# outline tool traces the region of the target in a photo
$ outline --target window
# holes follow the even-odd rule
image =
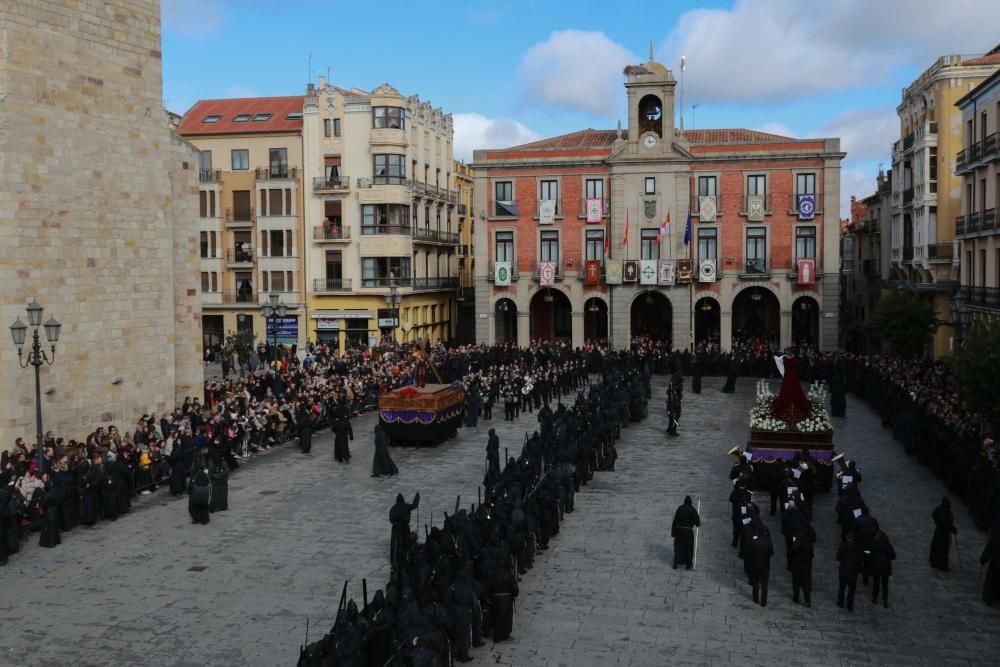
[[[200,217],[204,218],[208,217],[208,192],[202,189],[199,193],[199,213]]]
[[[334,136],[339,138],[341,135],[341,119],[337,118],[333,120]]]
[[[718,230],[711,227],[709,228],[698,228],[698,260],[718,260]]]
[[[281,257],[286,256],[285,251],[286,251],[285,236],[283,230],[271,230],[265,233],[268,237],[265,243],[269,242],[270,253],[266,256],[275,257]],[[265,245],[264,251],[267,255],[268,249]]]
[[[255,122],[263,122],[267,121],[271,119],[272,115],[271,113],[259,113],[254,115],[252,120]]]
[[[248,149],[233,149],[231,152],[232,171],[244,171],[249,169],[249,153]]]
[[[586,179],[585,184],[585,199],[604,199],[604,179]],[[603,202],[602,204],[602,212],[603,210]]]
[[[324,136],[328,138],[332,136],[332,119],[324,119],[323,124],[324,122]]]
[[[553,230],[540,232],[540,261],[546,261],[559,262],[559,235],[557,231]]]
[[[303,112],[291,112],[286,115],[286,120],[293,121],[302,120],[303,116]]]
[[[765,273],[767,268],[766,257],[766,227],[746,227],[746,273]]]
[[[659,246],[657,240],[658,229],[642,229],[640,233],[640,259],[659,259]]]
[[[209,232],[203,231],[200,234],[200,258],[210,258]]]
[[[243,122],[250,120],[251,116],[250,114],[239,114],[234,117],[232,122],[238,123]]]
[[[937,147],[928,147],[929,161],[929,180],[933,182],[937,180]],[[932,188],[931,192],[935,192],[937,190]]]
[[[591,261],[601,261],[603,266],[604,256],[604,229],[595,230],[587,229],[585,239],[585,259]]]
[[[559,192],[559,181],[555,180],[543,180],[539,182],[539,201],[551,201],[555,202],[556,208],[556,214],[560,214],[561,210]]]
[[[373,107],[373,123],[375,128],[405,129],[405,109],[397,107]]]
[[[270,176],[273,178],[288,178],[288,165],[287,148],[271,148],[269,151],[269,162]]]
[[[285,290],[284,271],[273,271],[271,274],[271,283],[270,287],[271,291],[280,292],[284,292]]]
[[[495,235],[495,261],[502,262],[514,262],[514,233],[511,231],[498,231]]]
[[[766,175],[749,175],[747,178],[747,194],[752,196],[757,195],[762,196],[766,194]]]
[[[494,215],[501,217],[516,217],[518,214],[514,198],[512,181],[498,181],[494,183],[494,200],[495,206]]]
[[[711,176],[698,176],[698,196],[717,196],[717,177],[713,175]]]
[[[251,205],[251,198],[250,191],[246,190],[233,191],[233,220],[247,222],[253,220],[253,209]]]
[[[795,255],[796,259],[816,259],[816,226],[800,226],[796,228],[796,238]]]
[[[210,292],[210,277],[209,272],[201,272],[201,292]]]
[[[391,154],[376,154],[373,156],[374,166],[374,182],[377,184],[401,184],[405,178],[405,155]]]
[[[212,169],[212,150],[207,150],[205,151],[199,151],[199,168],[204,172],[210,172]]]
[[[410,234],[409,206],[396,204],[381,204],[379,205],[362,205],[362,235],[381,234]]]
[[[216,115],[212,114],[214,115],[209,115],[204,118],[202,122],[211,124],[212,123],[218,123],[221,119],[221,115]]]
[[[796,175],[796,194],[816,194],[816,173],[800,173]]]
[[[333,280],[342,280],[342,250],[328,250],[325,254],[325,259],[326,277],[328,281]]]
[[[288,215],[288,211],[283,210],[283,189],[271,189],[267,191],[269,198],[269,202],[268,215],[275,216]]]
[[[411,278],[411,257],[364,257],[362,261],[362,287],[388,287],[392,278],[399,280]]]
[[[651,195],[656,194],[656,181],[655,177],[646,177],[644,180],[644,194]]]

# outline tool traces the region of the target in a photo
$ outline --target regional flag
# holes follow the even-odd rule
[[[659,245],[663,236],[669,235],[670,217],[669,210],[664,222],[660,228],[657,235],[656,239],[656,243]]]
[[[624,234],[623,247],[627,247],[628,243],[630,222],[629,217],[629,211],[626,207],[626,223],[625,230]]]

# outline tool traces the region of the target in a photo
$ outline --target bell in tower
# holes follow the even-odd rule
[[[624,71],[629,105],[628,142],[638,149],[648,152],[664,149],[668,151],[673,139],[674,93],[676,82],[671,71],[663,65],[653,60],[652,45],[650,45],[650,57],[647,63],[627,66]]]

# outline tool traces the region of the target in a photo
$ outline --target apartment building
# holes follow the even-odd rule
[[[892,205],[890,269],[889,279],[893,288],[911,290],[934,302],[939,319],[945,322],[928,341],[928,352],[937,357],[950,352],[954,329],[949,319],[950,299],[959,278],[959,259],[954,250],[955,222],[962,212],[962,175],[957,173],[954,158],[963,147],[962,112],[955,106],[956,102],[1000,67],[1000,47],[983,56],[950,55],[941,57],[902,92],[902,100],[897,108],[901,137],[892,147]]]
[[[459,280],[457,296],[458,316],[455,325],[456,342],[463,344],[473,343],[475,338],[475,255],[473,247],[474,231],[475,227],[473,194],[474,190],[474,173],[469,165],[456,161],[453,167],[453,187],[457,200],[457,214],[459,242],[457,256],[457,273]]]
[[[961,179],[961,213],[954,222],[960,264],[959,279],[960,286],[954,297],[952,308],[957,340],[962,340],[969,325],[978,319],[995,319],[1000,317],[1000,224],[997,213],[1000,208],[1000,85],[1000,69],[955,103],[960,112],[964,134],[962,149],[956,154],[956,176]]]
[[[370,91],[337,87],[320,77],[317,85],[308,86],[303,108],[304,180],[309,189],[304,204],[304,221],[307,232],[308,302],[307,336],[342,350],[350,346],[371,346],[391,335],[398,341],[451,340],[457,316],[457,255],[459,251],[457,196],[453,186],[452,116],[415,96],[404,96],[386,83]]]
[[[303,96],[200,100],[184,116],[177,131],[200,150],[199,177],[199,242],[203,340],[206,348],[221,344],[227,332],[248,331],[255,333],[258,342],[275,341],[283,345],[302,344],[306,341],[303,224],[303,144]],[[275,298],[286,307],[285,316],[266,318],[260,308]]]
[[[679,131],[673,127],[675,79],[669,69],[651,60],[625,69],[629,124],[617,130],[584,130],[507,149],[475,151],[475,199],[480,223],[474,235],[477,258],[477,341],[514,340],[523,345],[537,338],[563,338],[578,347],[588,340],[607,340],[616,348],[627,347],[636,336],[648,334],[671,339],[680,349],[702,341],[717,341],[729,349],[735,336],[770,335],[783,346],[796,341],[836,349],[838,332],[839,250],[838,210],[841,154],[837,138],[800,140],[743,129]]]
[[[886,173],[880,171],[876,179],[876,192],[859,200],[852,197],[852,215],[845,234],[842,264],[842,285],[843,306],[841,318],[843,331],[842,346],[849,351],[862,353],[882,351],[879,337],[870,324],[872,312],[884,289],[889,273],[891,248],[886,233],[891,227],[892,203],[892,172]]]

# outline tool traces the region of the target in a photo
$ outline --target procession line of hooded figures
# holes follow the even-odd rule
[[[575,493],[592,479],[596,470],[614,470],[621,430],[648,415],[649,369],[644,361],[629,352],[616,353],[599,381],[590,385],[585,375],[571,381],[567,388],[578,392],[570,408],[560,401],[554,411],[547,403],[538,412],[539,429],[526,437],[519,454],[501,467],[500,442],[494,428],[489,430],[483,483],[484,497],[466,510],[458,499],[451,515],[445,514],[442,527],[424,525],[422,542],[410,525],[412,513],[419,510],[419,493],[409,502],[400,494],[389,512],[391,575],[388,584],[369,599],[366,580],[362,582],[363,606],[346,597],[347,583],[333,628],[320,640],[306,645],[300,652],[299,665],[310,667],[333,665],[340,667],[433,667],[471,660],[470,648],[480,646],[485,635],[499,642],[511,636],[519,577],[532,568],[536,557],[549,548],[566,513],[573,512]]]

